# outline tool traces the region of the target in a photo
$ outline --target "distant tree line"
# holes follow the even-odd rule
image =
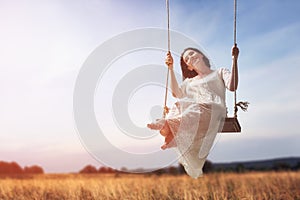
[[[258,166],[248,166],[247,164],[239,163],[234,164],[226,165],[215,164],[208,160],[207,160],[204,165],[203,170],[204,173],[219,172],[233,172],[240,173],[252,171],[296,171],[300,169],[300,163],[299,161],[296,165],[292,165],[286,162],[274,162],[272,165],[268,166],[262,166],[264,165]],[[115,173],[117,174],[129,172],[139,172],[144,171],[143,169],[129,170],[124,167],[119,170],[115,170],[111,168],[107,167],[101,167],[97,169],[97,168],[91,165],[88,165],[78,172],[80,173],[86,174],[93,173]],[[159,169],[148,173],[149,175],[153,174],[158,175],[169,174],[174,175],[178,175],[185,174],[185,171],[183,166],[181,165],[177,165],[179,166],[171,166],[164,168]]]
[[[119,170],[117,170],[107,167],[101,167],[97,169],[96,167],[91,165],[88,165],[79,171],[79,173],[84,174],[106,173],[113,173],[117,174],[135,172],[140,172],[144,171],[143,169],[139,169],[129,170],[127,168],[123,167]],[[181,165],[177,166],[171,166],[163,168],[147,173],[148,174],[153,174],[158,175],[167,174],[178,175],[185,174],[185,171],[183,166]],[[206,161],[206,162],[203,168],[204,173],[205,173],[209,172],[212,167],[212,163],[210,161]]]
[[[267,165],[254,164],[250,165],[248,164],[238,163],[230,165],[213,165],[210,171],[215,172],[235,172],[240,173],[254,171],[296,171],[300,170],[300,161],[295,164],[292,164],[288,162],[280,161],[282,162],[274,162]]]
[[[271,161],[266,164],[257,164],[256,162],[250,163],[241,163],[215,164],[208,160],[204,163],[203,171],[204,173],[217,172],[235,172],[240,173],[252,171],[296,171],[300,169],[300,162],[299,158],[292,162],[288,161]],[[17,162],[8,162],[0,161],[0,175],[3,174],[43,174],[44,172],[43,168],[39,166],[35,165],[31,166],[25,166],[23,169]],[[105,173],[118,174],[130,172],[139,172],[146,171],[142,169],[130,170],[124,167],[119,170],[111,169],[113,168],[107,167],[102,166],[98,168],[91,165],[87,165],[77,173],[86,174]],[[185,171],[182,165],[176,166],[171,166],[164,168],[159,169],[148,173],[149,175],[153,174],[158,175],[167,174],[178,175],[185,174]]]
[[[111,168],[107,167],[101,167],[97,169],[96,167],[91,165],[88,165],[86,166],[78,172],[83,174],[96,173],[116,173],[117,171]]]
[[[27,166],[23,168],[17,163],[15,162],[8,162],[0,161],[0,174],[43,174],[44,172],[43,168],[39,166],[35,165],[31,166]]]

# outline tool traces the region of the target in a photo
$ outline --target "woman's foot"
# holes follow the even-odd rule
[[[161,148],[163,150],[167,149],[168,147],[168,143],[167,145],[166,143],[162,145]]]
[[[147,124],[147,127],[154,130],[159,130],[163,129],[166,123],[166,120],[164,119],[157,119],[156,121],[150,124]]]
[[[175,141],[173,141],[169,143],[164,143],[161,147],[162,150],[164,150],[168,148],[176,147],[177,146]]]
[[[160,128],[160,134],[165,137],[169,136],[167,135],[172,135],[172,133],[168,124],[168,122],[165,122],[164,126],[163,126],[161,130]]]
[[[163,136],[167,136],[167,135],[171,134],[171,131],[167,122],[165,119],[160,119],[156,120],[156,122],[149,124],[147,124],[147,127],[153,130],[159,130],[161,135]]]

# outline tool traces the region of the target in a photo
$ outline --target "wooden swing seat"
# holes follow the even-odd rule
[[[237,118],[235,117],[226,117],[224,121],[224,124],[221,132],[224,133],[232,133],[241,132],[241,127],[239,123]]]

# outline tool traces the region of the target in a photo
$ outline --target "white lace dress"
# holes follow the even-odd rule
[[[173,141],[169,144],[169,148],[174,146],[179,155],[179,161],[184,167],[189,176],[196,178],[202,175],[202,169],[217,134],[223,126],[223,121],[226,116],[225,91],[228,86],[230,79],[230,70],[223,68],[211,72],[211,73],[203,78],[197,76],[193,78],[188,78],[184,80],[180,88],[182,96],[178,101],[171,109],[166,118],[174,137]]]

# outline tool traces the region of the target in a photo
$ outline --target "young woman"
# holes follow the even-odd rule
[[[165,118],[148,125],[149,129],[160,130],[161,134],[165,137],[165,144],[160,148],[164,149],[174,147],[180,156],[179,161],[184,167],[186,171],[191,177],[196,178],[202,174],[202,169],[206,159],[212,146],[217,133],[222,129],[226,115],[225,92],[226,88],[231,91],[236,91],[238,83],[238,75],[237,62],[239,51],[236,45],[232,49],[232,54],[233,62],[231,72],[225,68],[221,68],[217,70],[212,70],[208,59],[200,50],[193,48],[188,48],[183,51],[180,62],[182,71],[183,81],[180,87],[177,81],[173,69],[173,59],[170,52],[167,53],[166,59],[166,63],[170,71],[171,85],[172,93],[178,100]]]

